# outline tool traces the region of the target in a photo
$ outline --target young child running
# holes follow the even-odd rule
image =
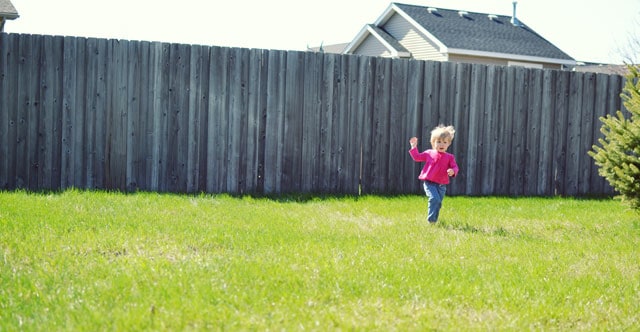
[[[454,137],[455,131],[453,126],[446,126],[440,125],[431,131],[431,142],[432,148],[420,153],[417,148],[418,138],[412,137],[409,141],[411,148],[409,152],[414,161],[419,162],[426,162],[418,178],[423,181],[423,187],[425,192],[428,197],[428,220],[431,224],[437,222],[439,214],[446,191],[446,186],[449,182],[449,177],[455,177],[458,173],[459,169],[456,163],[454,155],[446,152]]]

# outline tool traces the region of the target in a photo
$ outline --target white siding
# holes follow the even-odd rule
[[[374,36],[368,35],[364,41],[351,53],[361,55],[374,56],[391,57],[392,55]]]
[[[413,58],[423,60],[446,61],[446,55],[441,54],[438,50],[437,46],[423,34],[417,30],[408,22],[404,18],[397,14],[394,14],[385,24],[382,28],[397,40],[410,52]]]

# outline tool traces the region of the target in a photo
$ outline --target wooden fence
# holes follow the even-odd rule
[[[622,108],[620,95],[625,77],[601,74],[315,53],[38,35],[0,34],[0,189],[58,190],[70,187],[130,191],[196,192],[270,194],[298,193],[391,194],[420,193],[421,187],[417,178],[421,165],[410,160],[408,137],[420,136],[420,148],[428,148],[429,131],[439,123],[455,125],[457,134],[449,151],[455,154],[462,171],[449,187],[449,195],[561,195],[610,194],[614,192],[597,173],[597,169],[587,152],[601,134],[599,117]]]

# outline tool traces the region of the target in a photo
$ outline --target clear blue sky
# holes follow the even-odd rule
[[[158,41],[223,46],[286,50],[305,50],[307,46],[350,42],[364,25],[375,21],[391,2],[387,0],[329,0],[315,1],[293,0],[171,0],[11,0],[21,17],[5,24],[5,32]],[[640,0],[518,0],[517,17],[548,40],[577,60],[589,62],[622,63],[625,58],[622,51],[628,44],[629,37],[640,41]],[[512,0],[407,0],[396,2],[501,15],[512,15]]]

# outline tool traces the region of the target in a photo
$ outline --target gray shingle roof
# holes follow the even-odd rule
[[[439,8],[435,11],[429,12],[427,7],[397,3],[394,3],[397,7],[408,15],[447,47],[451,49],[460,49],[484,52],[492,52],[569,60],[575,60],[538,34],[521,21],[519,26],[512,25],[510,16],[492,15],[494,19],[489,19],[489,14],[468,12],[464,15],[460,15],[458,10],[444,9]]]
[[[18,17],[19,16],[17,11],[13,5],[10,1],[11,0],[0,0],[0,17],[4,17],[8,19],[14,19]]]
[[[341,54],[346,47],[349,43],[342,43],[338,44],[335,44],[323,45],[315,47],[308,47],[307,50],[310,51],[316,52],[333,53]]]

